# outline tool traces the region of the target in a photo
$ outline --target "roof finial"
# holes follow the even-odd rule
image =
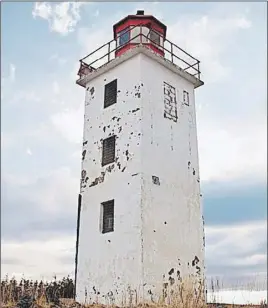
[[[144,15],[144,10],[137,10],[136,16],[137,15]]]

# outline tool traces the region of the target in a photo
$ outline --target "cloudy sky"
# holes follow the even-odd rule
[[[80,160],[81,156],[84,100],[84,89],[75,84],[78,60],[112,38],[112,25],[128,14],[135,14],[137,9],[144,9],[146,13],[154,15],[167,25],[167,37],[199,59],[205,85],[196,91],[196,96],[201,180],[206,228],[206,253],[207,275],[211,277],[220,277],[225,284],[241,285],[252,281],[255,286],[262,286],[266,272],[266,237],[267,205],[266,128],[267,113],[266,98],[266,17],[266,3],[260,3],[158,3],[18,3],[2,3],[2,49],[1,94],[2,114],[1,136],[2,162],[1,187],[2,215],[1,219],[2,237],[2,275],[7,274],[37,278],[44,277],[51,279],[54,273],[60,276],[74,273],[74,265],[77,197],[79,190]]]

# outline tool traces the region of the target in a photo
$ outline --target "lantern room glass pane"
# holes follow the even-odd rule
[[[158,45],[160,45],[160,34],[156,32],[153,30],[151,30],[150,35],[150,40],[154,43]]]
[[[127,28],[118,33],[119,41],[119,46],[126,44],[130,39],[130,33],[129,28]]]

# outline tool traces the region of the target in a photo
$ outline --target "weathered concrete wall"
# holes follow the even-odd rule
[[[141,154],[142,160],[142,240],[144,279],[145,287],[144,293],[147,299],[156,300],[158,296],[171,290],[183,279],[190,275],[203,279],[204,254],[202,210],[200,206],[200,188],[195,110],[194,91],[194,86],[179,76],[144,55],[141,62],[142,72],[142,82],[144,86],[142,90],[142,150]],[[183,91],[189,92],[189,106],[183,102]]]
[[[141,299],[155,300],[163,294],[163,287],[168,293],[169,287],[174,285],[190,273],[202,278],[203,270],[203,229],[200,205],[199,175],[194,102],[194,90],[192,85],[157,62],[143,54],[138,54],[94,79],[87,85],[85,109],[85,118],[81,182],[82,206],[81,213],[77,279],[77,300],[81,302],[96,302],[109,303],[114,302],[118,305],[126,301],[135,303]],[[99,227],[101,203],[111,199],[115,199],[115,232],[102,234]],[[107,166],[101,167],[101,141],[112,134],[116,134],[116,162]],[[104,85],[116,78],[118,82],[118,94],[117,103],[104,109]],[[189,106],[181,104],[184,89],[189,93]]]
[[[88,84],[86,92],[84,137],[83,148],[81,193],[82,197],[82,202],[78,259],[77,286],[77,300],[84,302],[101,301],[105,303],[111,302],[113,298],[120,302],[129,295],[130,290],[139,290],[142,263],[141,262],[141,166],[140,148],[141,142],[141,120],[140,54],[128,61],[98,77]],[[110,233],[102,234],[99,227],[101,203],[111,199],[115,199],[115,231]],[[116,162],[103,167],[101,166],[102,148],[102,140],[112,134],[116,134]],[[117,103],[104,109],[104,85],[117,78]],[[134,301],[137,294],[133,294]]]

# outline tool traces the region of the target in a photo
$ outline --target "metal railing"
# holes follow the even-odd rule
[[[157,42],[149,37],[150,32],[154,32],[161,36],[163,36],[157,32],[150,28],[147,36],[141,31],[147,26],[140,24],[127,28],[129,29],[125,31],[120,35],[124,35],[129,32],[129,39],[124,44],[118,45],[118,40],[120,36],[106,43],[86,56],[80,60],[80,71],[84,69],[89,73],[97,69],[111,61],[116,58],[116,53],[121,49],[130,43],[137,45],[142,44],[140,45],[148,46],[148,44],[153,44],[159,51],[163,53],[163,58],[168,61],[176,65],[193,76],[194,76],[200,80],[200,61],[195,58],[178,46],[167,39],[164,40],[163,45],[161,45]],[[136,28],[139,28],[139,33],[131,38],[131,31]],[[80,77],[84,74],[78,73]]]

